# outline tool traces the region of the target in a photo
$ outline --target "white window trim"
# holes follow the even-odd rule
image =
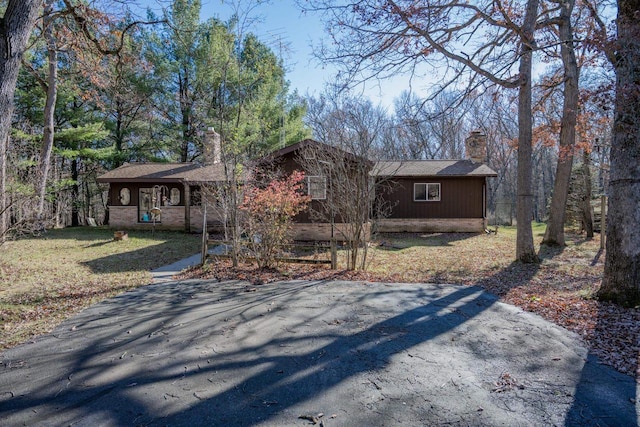
[[[174,187],[170,189],[169,193],[169,197],[168,199],[170,203],[170,205],[180,205],[181,193],[180,188]]]
[[[324,200],[326,199],[327,191],[327,183],[326,178],[325,176],[321,176],[317,175],[319,176],[307,176],[307,194],[311,196],[313,201],[314,200]],[[318,179],[318,180],[322,179],[323,185],[323,197],[314,197],[311,193],[311,180],[314,179]]]
[[[441,187],[440,183],[414,183],[413,196],[413,201],[416,202],[429,202],[440,201],[441,199]],[[419,186],[417,185],[422,185],[426,186],[425,191],[425,193],[426,199],[422,200],[423,199],[417,199],[416,196],[416,186]],[[438,187],[438,198],[436,199],[429,199],[429,186],[433,186],[434,185]]]
[[[119,196],[120,203],[122,206],[126,206],[130,205],[131,201],[131,192],[129,188],[128,187],[124,187],[120,189]]]

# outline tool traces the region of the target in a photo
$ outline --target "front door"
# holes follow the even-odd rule
[[[157,199],[155,196],[153,188],[140,188],[139,193],[138,218],[139,222],[160,222],[160,216],[154,208]],[[154,212],[156,214],[154,217]]]

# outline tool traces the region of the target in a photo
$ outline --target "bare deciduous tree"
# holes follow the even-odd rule
[[[548,222],[543,241],[546,245],[554,245],[565,246],[564,232],[565,214],[573,160],[573,151],[576,140],[576,128],[578,109],[578,99],[579,69],[576,57],[574,33],[572,23],[572,15],[576,0],[558,1],[560,11],[557,17],[549,20],[548,25],[557,25],[562,61],[564,67],[563,80],[563,104],[559,143],[559,153]]]
[[[0,142],[3,146],[0,152],[6,153],[14,107],[14,94],[19,70],[24,51],[35,22],[37,11],[43,0],[9,0],[2,18],[2,26],[0,26],[0,112]],[[4,214],[7,209],[5,196],[0,201],[0,213]],[[2,221],[3,230],[0,230],[0,235],[4,235],[8,222]],[[3,155],[0,161],[5,162],[7,155]],[[3,164],[0,172],[5,171],[7,166]],[[2,182],[7,182],[3,172]]]
[[[320,50],[321,59],[341,66],[347,84],[373,78],[383,78],[402,71],[423,76],[425,65],[446,65],[450,79],[442,81],[441,86],[446,87],[463,78],[469,92],[492,85],[519,90],[518,185],[516,259],[525,262],[536,262],[538,258],[533,243],[531,224],[532,209],[531,160],[532,131],[531,106],[532,67],[533,53],[537,48],[534,36],[538,16],[539,0],[529,0],[523,5],[499,1],[475,3],[464,1],[442,1],[420,2],[396,0],[370,0],[354,2],[337,2],[330,0],[311,0],[303,2],[302,7],[322,14],[328,23],[327,29],[332,37],[332,44]]]
[[[348,258],[348,269],[365,269],[367,265],[368,248],[371,226],[370,220],[384,215],[384,206],[376,203],[376,188],[369,174],[374,164],[369,159],[377,155],[381,144],[381,139],[389,124],[385,111],[378,107],[374,107],[370,102],[346,96],[324,96],[321,102],[310,102],[309,111],[309,123],[316,137],[332,147],[314,146],[306,146],[298,160],[307,175],[326,179],[326,199],[321,201],[320,208],[314,209],[312,204],[312,216],[319,220],[332,223],[333,238],[347,242]]]
[[[640,30],[640,0],[618,0],[617,37],[615,55],[610,55],[614,65],[616,76],[616,93],[613,143],[611,149],[611,163],[609,191],[605,270],[602,285],[598,293],[599,297],[627,306],[635,306],[640,304],[640,233],[638,229],[640,210],[640,171],[638,167],[640,156],[640,121],[637,114],[640,109]]]
[[[582,198],[581,209],[583,226],[588,239],[592,239],[594,235],[593,217],[591,204],[592,190],[592,186],[591,182],[592,178],[591,173],[591,158],[590,151],[584,148],[583,153],[582,175],[584,188],[584,194]]]
[[[240,209],[244,196],[243,194],[245,177],[242,173],[243,169],[240,163],[229,159],[229,157],[225,156],[224,175],[224,179],[217,182],[202,185],[201,190],[202,206],[206,206],[207,216],[211,216],[219,221],[223,229],[225,240],[231,241],[232,249],[232,263],[235,268],[239,263],[239,255],[241,252],[241,242],[243,233],[242,222],[242,213]]]
[[[467,98],[460,99],[459,94],[452,92],[440,92],[426,100],[422,100],[408,92],[404,92],[395,103],[395,127],[400,136],[397,143],[401,145],[403,156],[389,157],[397,160],[403,158],[412,159],[459,159],[464,157],[464,140],[469,133],[468,122],[464,119],[471,105]],[[393,151],[387,148],[388,153]]]

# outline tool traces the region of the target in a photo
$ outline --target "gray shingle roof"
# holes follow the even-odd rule
[[[475,163],[469,160],[408,160],[406,161],[378,161],[372,170],[370,175],[379,177],[388,176],[408,177],[429,176],[476,176],[480,177],[497,176],[497,173],[484,163]]]
[[[223,181],[225,178],[224,165],[219,163],[210,165],[204,165],[192,163],[129,163],[121,166],[98,177],[98,182],[148,182],[160,180],[178,182],[200,182]]]
[[[192,163],[129,163],[121,166],[98,177],[98,182],[155,182],[159,180],[171,182],[189,182],[196,183],[225,181],[224,165],[220,163],[208,165],[204,165]],[[406,161],[378,161],[371,171],[371,175],[380,177],[387,176],[410,177],[437,176],[471,176],[484,177],[497,176],[496,172],[484,164],[474,163],[469,160],[408,160]]]

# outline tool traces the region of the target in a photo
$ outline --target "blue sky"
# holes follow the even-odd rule
[[[282,56],[292,89],[297,89],[300,95],[319,95],[322,91],[325,83],[333,80],[335,68],[321,65],[313,56],[312,46],[318,45],[325,35],[323,23],[314,14],[303,14],[293,0],[271,0],[271,2],[254,7],[249,14],[251,18],[250,32],[256,34],[261,41],[270,46],[275,53]],[[401,91],[409,89],[408,78],[401,76],[381,83],[373,81],[365,87],[359,87],[355,93],[369,97],[374,103],[392,109],[393,98],[399,95]],[[226,21],[234,12],[228,1],[217,0],[202,0],[201,20],[213,17]],[[140,0],[138,4],[157,10],[171,6],[172,0]],[[241,5],[256,4],[257,0],[241,0]]]
[[[312,56],[312,44],[317,44],[323,36],[323,25],[317,19],[310,15],[302,13],[292,0],[275,0],[268,4],[259,6],[251,11],[250,16],[251,21],[248,30],[257,35],[262,42],[270,46],[277,55],[281,55],[287,70],[287,78],[301,95],[320,93],[325,81],[331,79],[331,72],[323,68]],[[225,21],[232,15],[232,9],[220,0],[203,0],[201,18],[205,19],[213,16]]]

